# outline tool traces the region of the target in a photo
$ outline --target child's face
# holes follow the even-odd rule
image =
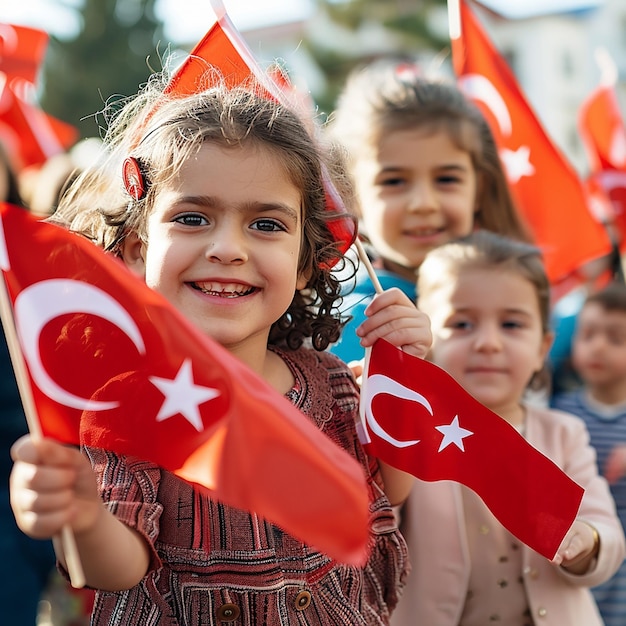
[[[159,189],[154,209],[148,220],[148,243],[137,252],[137,271],[143,274],[148,285],[161,293],[207,334],[235,353],[245,354],[254,346],[265,355],[270,327],[287,310],[297,289],[305,288],[306,279],[297,273],[302,234],[301,193],[291,181],[277,157],[271,151],[251,145],[226,149],[206,142],[196,156],[184,165],[177,179]]]
[[[622,311],[607,311],[597,303],[592,302],[585,305],[579,313],[576,332],[573,343],[572,355],[574,367],[588,386],[608,389],[617,386],[621,388],[626,385],[626,314]]]
[[[378,253],[383,257],[386,267],[412,280],[415,269],[419,267],[428,251],[472,231],[476,207],[477,179],[469,153],[456,147],[445,131],[426,131],[418,129],[392,132],[383,138],[370,154],[357,155],[354,173],[365,233]]]
[[[513,271],[476,269],[462,270],[457,280],[451,278],[440,287],[419,299],[419,307],[430,316],[433,335],[432,361],[450,373],[469,393],[483,404],[503,417],[519,415],[519,404],[525,389],[535,371],[540,371],[552,337],[543,334],[538,299],[533,284]]]

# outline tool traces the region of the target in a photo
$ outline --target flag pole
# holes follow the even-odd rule
[[[460,0],[447,0],[448,23],[449,27],[449,36],[451,41],[460,38],[461,34],[460,2]]]
[[[379,280],[376,274],[369,258],[358,236],[355,241],[355,246],[357,250],[360,261],[363,263],[374,286],[376,293],[382,293],[383,290]]]
[[[6,283],[4,277],[0,281],[0,317],[25,414],[29,430],[33,439],[38,440],[43,437],[41,428],[38,418],[23,355],[18,338]],[[68,524],[62,527],[60,536],[52,538],[54,543],[60,542],[60,546],[65,557],[71,584],[75,588],[81,588],[85,586],[85,577],[72,529]],[[0,230],[0,237],[4,236]]]

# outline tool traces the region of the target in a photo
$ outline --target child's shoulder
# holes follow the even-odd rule
[[[573,413],[552,407],[527,407],[527,419],[531,422],[540,427],[543,432],[560,432],[573,435],[586,430],[586,426],[584,420]]]

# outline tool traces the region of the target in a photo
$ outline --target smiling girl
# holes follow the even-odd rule
[[[359,461],[368,481],[371,528],[369,558],[362,568],[341,564],[259,517],[211,499],[172,474],[146,462],[93,448],[78,451],[49,440],[21,439],[13,447],[12,504],[18,524],[29,536],[52,537],[67,523],[74,532],[88,585],[97,589],[92,624],[154,626],[236,624],[386,625],[395,605],[407,571],[406,547],[398,530],[387,494],[397,494],[391,479],[383,485],[379,463],[367,457],[355,434],[359,394],[351,372],[340,360],[324,350],[338,334],[341,323],[335,312],[340,288],[330,268],[342,256],[327,224],[322,156],[301,120],[291,111],[248,90],[215,88],[189,97],[169,99],[158,91],[153,99],[133,101],[114,122],[107,141],[111,160],[79,177],[54,217],[114,254],[214,340],[219,342],[294,404],[325,433]],[[376,297],[364,340],[367,345],[382,337],[418,356],[425,356],[430,343],[429,320],[397,289]]]

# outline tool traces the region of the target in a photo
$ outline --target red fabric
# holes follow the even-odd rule
[[[581,106],[578,118],[578,126],[590,165],[591,171],[587,181],[590,186],[599,187],[609,199],[612,208],[606,220],[612,223],[616,231],[616,237],[622,251],[626,251],[626,130],[613,85],[601,85],[593,91]]]
[[[526,99],[507,63],[493,45],[467,3],[460,0],[461,20],[461,36],[451,42],[454,69],[461,87],[474,100],[484,113],[494,133],[517,204],[543,253],[548,274],[553,284],[563,280],[585,263],[609,253],[612,246],[605,229],[591,214],[584,186],[573,168],[550,139]]]
[[[614,88],[610,85],[601,85],[595,89],[583,103],[579,111],[578,124],[590,163],[592,172],[597,172],[605,170],[626,170],[626,132]]]
[[[10,79],[16,77],[26,80],[31,83],[35,83],[39,69],[44,59],[49,37],[45,31],[29,27],[4,23],[0,23],[0,71],[6,74]]]
[[[213,497],[238,508],[253,511],[330,556],[347,563],[364,563],[368,534],[368,499],[364,472],[355,459],[339,448],[283,397],[228,352],[193,327],[169,303],[95,245],[54,225],[38,221],[25,211],[4,204],[1,213],[0,260],[13,307],[21,347],[28,366],[35,403],[44,434],[64,442],[84,444],[144,458],[212,491]]]
[[[73,144],[78,139],[78,131],[72,126],[47,114],[42,110],[30,104],[21,98],[11,87],[9,83],[0,81],[0,140],[6,147],[17,172],[25,167],[41,165],[49,158],[54,155],[62,152]]]
[[[527,442],[511,425],[473,398],[446,372],[430,362],[409,355],[380,339],[372,348],[361,394],[362,419],[370,452],[382,460],[425,481],[453,480],[466,486],[478,494],[497,519],[518,539],[551,560],[576,517],[584,490],[551,461]],[[457,432],[456,444],[448,435]]]
[[[207,81],[207,69],[212,68],[217,71],[214,82],[218,84],[221,79],[228,88],[249,85],[261,93],[264,97],[278,101],[289,107],[297,110],[308,122],[308,111],[303,110],[303,99],[299,98],[285,74],[273,68],[267,73],[262,70],[229,18],[225,12],[194,48],[173,77],[164,93],[186,96],[210,87]],[[357,235],[356,221],[348,215],[344,205],[329,177],[325,171],[326,207],[330,218],[327,224],[341,252],[345,253],[354,242]]]

